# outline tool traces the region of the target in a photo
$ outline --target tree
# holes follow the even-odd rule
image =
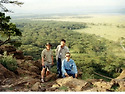
[[[0,3],[0,9],[1,7],[2,11],[7,12],[12,12],[12,11],[6,8],[3,4],[15,4],[19,6],[23,4],[23,2],[14,1],[8,0],[1,0]]]
[[[0,44],[0,46],[6,43],[10,42],[11,39],[9,38],[12,36],[21,36],[22,35],[21,31],[17,28],[15,24],[11,23],[10,22],[10,18],[11,20],[10,16],[5,16],[5,13],[0,12],[0,32],[1,36],[6,36],[7,38],[5,41]],[[24,3],[16,1],[5,0],[1,0],[0,3],[0,9],[1,7],[2,11],[7,12],[11,12],[11,11],[7,9],[7,8],[2,5],[5,4],[12,4],[21,5]]]

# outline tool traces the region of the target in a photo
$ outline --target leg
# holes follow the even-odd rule
[[[44,79],[45,73],[45,69],[47,68],[43,68],[41,72],[41,78]]]
[[[61,60],[62,59],[58,58],[57,65],[57,72],[60,78],[62,75],[61,66],[62,62],[61,64]]]
[[[73,77],[74,79],[75,77],[75,73],[72,71],[67,71],[67,73],[68,75]]]
[[[48,64],[46,67],[46,76],[48,76],[50,74],[51,64]]]

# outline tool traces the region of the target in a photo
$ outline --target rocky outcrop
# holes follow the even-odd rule
[[[41,67],[41,62],[40,60],[34,61],[32,56],[24,56],[22,51],[20,51],[16,50],[13,46],[1,46],[0,49],[0,58],[2,58],[2,55],[4,51],[7,51],[7,54],[13,54],[14,56],[17,60],[18,67],[16,71],[14,72],[10,71],[1,64],[0,65],[0,91],[26,91],[24,92],[33,91],[39,91],[46,92],[44,91],[65,92],[79,91],[86,92],[107,92],[112,91],[110,92],[119,91],[125,91],[125,80],[123,79],[125,76],[125,70],[123,70],[119,77],[110,81],[111,82],[107,82],[101,79],[94,79],[86,80],[86,81],[79,79],[81,78],[83,73],[79,70],[78,71],[78,79],[70,77],[69,77],[58,79],[56,73],[51,73],[46,77],[45,78],[46,83],[41,83],[40,79]]]
[[[117,85],[118,89],[116,90],[121,91],[125,91],[125,79],[114,79],[110,81],[112,82],[110,83],[113,83],[113,85]]]
[[[108,82],[106,82],[101,79],[98,81],[92,82],[93,86],[97,88],[95,89],[99,92],[105,92],[110,90],[113,84],[114,83]]]
[[[51,73],[46,77],[46,81],[55,80],[57,79],[57,77],[56,73]]]
[[[8,51],[6,52],[12,52],[16,51],[16,48],[14,46],[8,45],[4,45],[0,46],[0,48],[1,52]],[[2,54],[3,53],[1,53],[1,54]]]
[[[116,79],[121,79],[125,78],[125,69],[123,69],[123,71],[121,73]]]
[[[8,55],[11,54],[13,54],[13,58],[14,57],[17,59],[24,59],[24,56],[22,51],[16,50],[17,49],[13,46],[9,45],[4,45],[0,46],[0,54],[3,54],[6,50]]]
[[[17,76],[15,74],[7,69],[1,64],[0,65],[0,79],[11,78],[15,78]]]
[[[85,81],[81,80],[71,77],[65,77],[67,78],[59,79],[56,80],[57,84],[59,84],[61,86],[66,86],[75,90],[76,91],[83,91],[83,89],[89,86],[89,83]]]

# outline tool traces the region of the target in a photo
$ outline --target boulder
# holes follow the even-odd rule
[[[1,64],[0,65],[0,79],[9,78],[15,78],[17,76],[15,74],[6,68]]]
[[[40,70],[42,67],[42,65],[40,60],[39,60],[32,62],[33,65],[38,67]]]
[[[30,66],[33,66],[32,62],[34,61],[29,60],[25,61],[27,60],[22,60],[18,59],[17,62],[18,66],[23,69],[28,70]]]
[[[101,90],[106,89],[103,91],[110,90],[113,84],[113,83],[103,81],[99,81],[97,82],[93,82],[91,83],[95,86],[100,90],[103,89]]]
[[[55,80],[57,76],[56,77],[56,73],[51,73],[47,76],[46,77],[45,79],[46,81]]]
[[[40,82],[36,82],[32,87],[31,90],[34,91],[38,91],[39,89]]]
[[[83,80],[78,79],[71,77],[64,77],[66,78],[58,79],[56,80],[57,84],[59,84],[61,86],[66,86],[70,88],[72,88],[76,91],[81,91],[90,85],[89,84],[89,83]]]
[[[17,50],[14,54],[14,57],[17,59],[24,59],[24,56],[22,51]]]
[[[55,84],[51,87],[54,88],[59,88],[59,85],[57,84]]]
[[[35,79],[30,76],[25,76],[27,77],[22,77],[15,79],[9,79],[3,82],[6,84],[2,85],[3,88],[13,88],[12,92],[13,91],[16,91],[14,90],[19,91],[23,91],[23,90],[31,88],[35,83],[41,81],[39,79]],[[11,81],[8,81],[9,80]],[[8,84],[8,82],[9,82],[9,83]]]
[[[38,67],[34,66],[30,66],[28,69],[28,71],[38,73],[36,74],[40,74],[41,71],[40,71]]]
[[[24,56],[22,51],[17,50],[17,51],[8,52],[8,55],[13,54],[13,58],[14,57],[17,59],[24,59]]]
[[[16,51],[16,48],[14,46],[8,45],[4,45],[0,46],[0,48],[3,53],[4,51],[11,52]]]

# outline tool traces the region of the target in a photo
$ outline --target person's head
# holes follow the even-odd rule
[[[66,42],[66,40],[62,39],[60,44],[62,45],[60,46],[65,46]]]
[[[68,51],[65,56],[67,60],[69,60],[71,55],[70,54]]]
[[[46,49],[49,50],[50,49],[52,45],[50,43],[46,43]]]

